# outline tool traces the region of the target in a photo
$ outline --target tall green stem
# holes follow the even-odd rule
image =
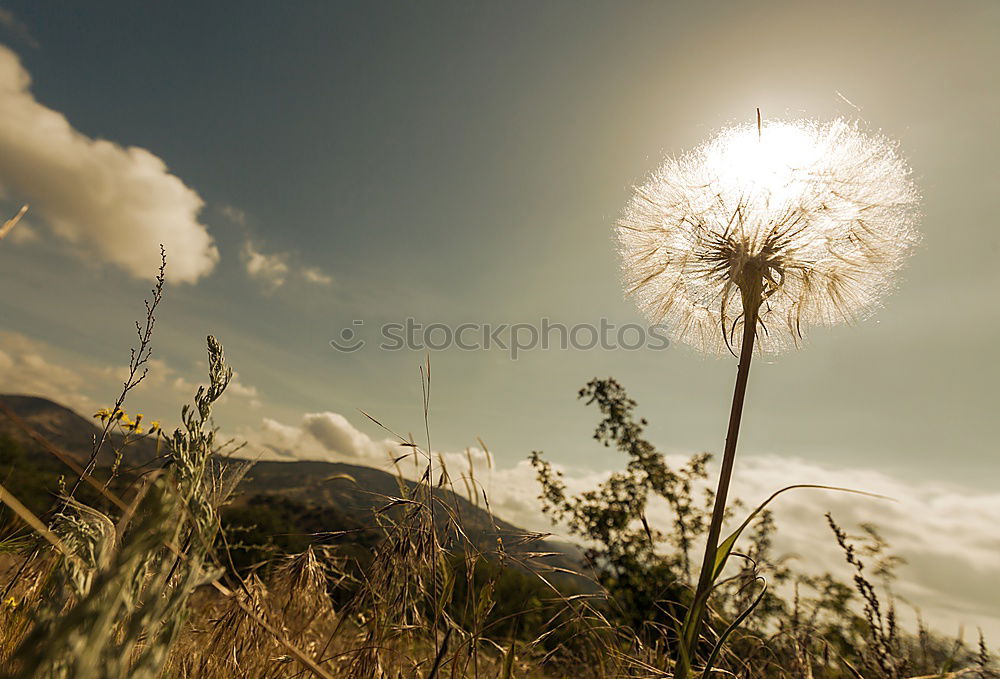
[[[675,667],[674,679],[687,679],[700,637],[709,596],[714,585],[716,555],[726,508],[729,487],[733,469],[736,449],[754,345],[759,307],[759,295],[744,293],[744,325],[737,376],[732,403],[720,476],[699,581],[683,629],[683,636],[679,644]]]

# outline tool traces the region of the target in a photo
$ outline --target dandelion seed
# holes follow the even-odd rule
[[[743,125],[727,129],[691,153],[667,160],[635,193],[616,227],[626,290],[653,323],[665,322],[674,339],[710,353],[725,353],[740,345],[749,310],[756,313],[757,347],[772,353],[800,343],[807,325],[831,325],[860,318],[874,309],[917,239],[915,228],[918,195],[907,167],[889,139],[861,131],[857,124],[836,120],[827,124],[809,121],[763,123],[762,127]]]
[[[873,310],[917,240],[915,227],[918,193],[894,144],[843,120],[761,123],[759,109],[757,124],[731,127],[689,154],[667,160],[634,194],[616,228],[626,289],[653,323],[666,322],[673,338],[710,353],[733,352],[739,362],[721,470],[699,580],[682,627],[674,674],[675,679],[688,679],[710,595],[726,555],[719,555],[719,540],[732,473],[753,348],[774,353],[800,342],[806,327],[854,320]]]

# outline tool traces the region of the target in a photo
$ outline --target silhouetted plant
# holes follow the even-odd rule
[[[705,533],[713,496],[700,482],[705,481],[709,454],[694,455],[680,466],[672,466],[645,436],[646,420],[635,416],[636,403],[616,380],[595,378],[578,392],[587,405],[596,405],[602,416],[593,437],[604,446],[618,450],[628,458],[624,471],[614,472],[595,489],[568,496],[561,474],[535,450],[530,458],[541,487],[542,508],[554,521],[566,523],[572,533],[588,541],[587,556],[597,571],[600,583],[609,591],[618,618],[638,631],[650,623],[672,627],[682,610],[677,604],[686,601],[691,571],[690,552],[695,541]],[[671,509],[672,524],[666,532],[648,522],[645,509],[653,497],[663,499]]]

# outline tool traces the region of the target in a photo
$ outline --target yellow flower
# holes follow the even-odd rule
[[[3,602],[5,607],[11,610],[15,610],[18,605],[18,601],[12,596],[10,596]]]
[[[100,408],[93,416],[94,418],[98,418],[102,420],[102,421],[106,421],[111,415],[111,411],[106,408]]]
[[[155,420],[151,422],[149,431],[153,434],[161,430],[161,425],[159,420]]]
[[[143,433],[140,426],[144,415],[140,413],[135,416],[134,422],[127,419],[127,417],[123,418],[123,427],[130,431],[137,433]]]

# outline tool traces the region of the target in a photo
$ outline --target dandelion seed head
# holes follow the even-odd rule
[[[616,227],[625,289],[652,323],[664,323],[674,339],[716,355],[740,346],[747,304],[758,308],[756,347],[773,354],[800,343],[808,326],[851,322],[873,311],[918,238],[916,229],[918,193],[896,145],[881,135],[862,131],[857,124],[840,119],[826,123],[810,121],[775,122],[731,127],[688,154],[666,160],[634,193]]]

